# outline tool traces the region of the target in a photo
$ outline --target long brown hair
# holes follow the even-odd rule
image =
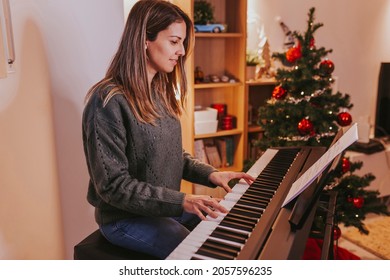
[[[176,117],[181,115],[184,104],[187,94],[187,81],[184,67],[184,63],[192,49],[194,39],[193,28],[193,24],[188,15],[175,5],[166,1],[160,0],[140,0],[132,7],[127,20],[118,49],[112,60],[104,78],[93,86],[88,92],[86,98],[87,102],[93,93],[99,91],[110,90],[104,100],[105,105],[113,95],[120,93],[124,94],[135,117],[141,122],[154,124],[155,120],[159,117],[158,110],[153,100],[157,93],[161,97],[164,105],[171,116]],[[164,73],[158,72],[154,77],[150,89],[148,83],[146,65],[147,57],[145,47],[146,40],[153,41],[156,39],[159,32],[166,29],[174,22],[182,22],[184,21],[186,25],[186,37],[183,42],[185,54],[179,58],[178,63],[172,73]]]

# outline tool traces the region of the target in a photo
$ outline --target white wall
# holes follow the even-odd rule
[[[316,21],[325,24],[315,34],[316,45],[334,50],[328,57],[335,63],[334,76],[338,77],[338,90],[351,95],[351,100],[354,106],[351,112],[354,120],[358,120],[360,116],[370,115],[372,124],[375,116],[375,106],[380,62],[390,61],[390,0],[367,1],[357,0],[296,0],[292,1],[284,0],[248,0],[249,9],[255,11],[258,16],[260,22],[264,24],[265,31],[269,39],[271,51],[281,51],[284,37],[283,31],[275,19],[279,15],[291,30],[306,31],[309,8],[316,7]],[[257,36],[251,36],[249,46],[257,44],[253,40]]]
[[[117,46],[123,27],[123,0],[33,0],[10,0],[16,49],[15,73],[0,81],[0,172],[0,244],[1,258],[73,258],[73,246],[89,233],[96,228],[93,217],[93,210],[86,201],[87,182],[88,180],[81,139],[81,118],[83,107],[83,99],[89,87],[102,77]]]

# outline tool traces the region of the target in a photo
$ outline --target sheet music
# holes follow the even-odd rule
[[[282,206],[283,207],[286,205],[306,189],[312,182],[318,178],[318,177],[331,162],[334,158],[340,154],[353,143],[358,140],[357,124],[355,123],[347,130],[341,138],[337,141],[322,155],[320,159],[315,162],[311,167],[294,182]]]

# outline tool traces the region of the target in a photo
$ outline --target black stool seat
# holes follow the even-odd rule
[[[74,259],[77,260],[149,260],[158,259],[155,257],[147,254],[129,250],[112,244],[108,241],[105,238],[100,232],[99,230],[96,230],[79,243],[74,246]]]

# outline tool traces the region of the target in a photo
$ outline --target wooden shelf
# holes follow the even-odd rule
[[[264,131],[260,126],[256,126],[253,125],[249,126],[248,127],[248,133],[253,133],[264,132]]]
[[[235,87],[243,85],[241,82],[230,83],[228,82],[222,83],[224,82],[220,82],[216,83],[204,83],[194,84],[194,89],[201,89],[216,88],[231,87]]]
[[[242,38],[243,36],[243,34],[239,33],[207,33],[197,32],[199,33],[195,33],[195,37],[198,38]]]
[[[195,135],[194,138],[196,139],[200,139],[218,137],[229,136],[242,134],[243,132],[242,130],[238,129],[233,129],[229,130],[220,130],[214,133],[205,134]]]
[[[254,86],[269,85],[274,85],[276,84],[276,80],[274,79],[261,79],[259,80],[252,80],[246,81],[246,84],[250,86]]]

